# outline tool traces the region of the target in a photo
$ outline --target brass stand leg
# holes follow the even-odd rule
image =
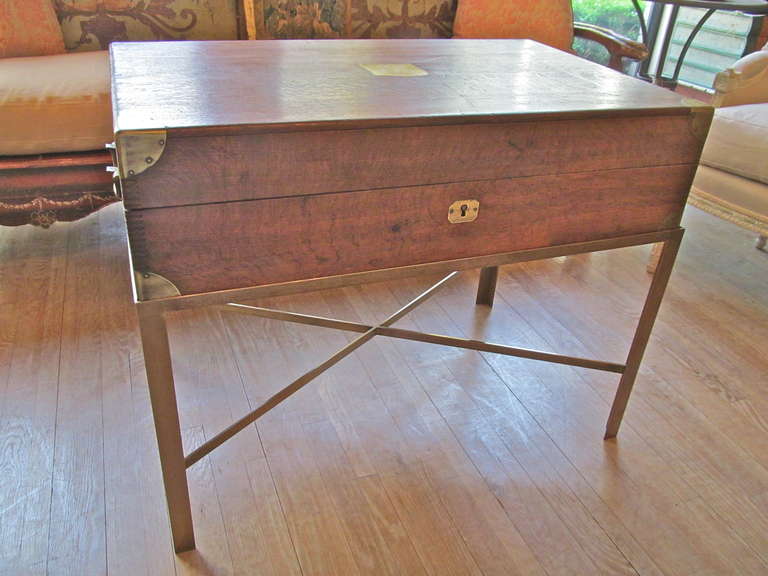
[[[628,355],[625,370],[620,381],[607,424],[605,438],[612,438],[617,435],[639,368],[643,356],[674,264],[683,233],[682,228],[677,235],[662,243],[660,256]]]
[[[662,250],[663,246],[663,243],[657,243],[652,246],[652,248],[646,268],[646,269],[649,274],[654,274],[658,265]]]
[[[491,307],[493,304],[498,275],[498,267],[486,267],[481,269],[476,300],[476,305],[485,305]]]
[[[174,546],[176,553],[194,549],[195,545],[191,510],[182,442],[166,325],[162,314],[152,314],[144,312],[139,307],[139,320],[142,344],[164,484]]]

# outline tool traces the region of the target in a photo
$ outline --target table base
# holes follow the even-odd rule
[[[377,336],[405,339],[617,373],[621,376],[606,427],[605,439],[613,438],[617,435],[661,301],[673,267],[684,230],[677,228],[666,231],[430,264],[195,295],[164,298],[137,303],[141,336],[174,546],[177,553],[194,549],[195,543],[186,470],[223,443],[278,405],[358,348]],[[476,302],[480,305],[493,305],[499,265],[647,244],[661,244],[661,253],[625,363],[620,364],[504,345],[396,328],[391,325],[423,303],[459,274],[460,270],[482,268]],[[213,306],[230,313],[240,312],[266,318],[356,332],[361,334],[318,366],[299,377],[255,409],[185,456],[183,450],[168,336],[164,314],[169,311]],[[407,277],[437,271],[451,271],[448,275],[378,325],[372,325],[239,304],[233,300],[282,295]]]

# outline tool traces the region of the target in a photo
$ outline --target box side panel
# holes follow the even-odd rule
[[[664,230],[678,226],[696,165],[680,165],[422,186],[131,211],[126,214],[134,264],[138,271],[160,274],[175,284],[183,295],[478,256]],[[453,203],[466,200],[480,201],[476,221],[450,224],[447,211]]]

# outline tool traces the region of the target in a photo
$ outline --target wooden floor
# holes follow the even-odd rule
[[[723,576],[768,574],[768,255],[754,250],[752,235],[689,207],[686,220],[689,231],[619,438],[605,443],[602,434],[617,376],[511,358],[378,338],[189,471],[199,550],[175,557],[172,553],[149,402],[128,282],[128,262],[119,205],[83,221],[50,229],[0,228],[0,572],[4,574],[128,575],[207,574],[287,575],[424,574]],[[494,311],[472,305],[477,275],[471,272],[401,322],[403,326],[622,362],[647,284],[647,246],[503,268]],[[347,334],[235,315],[196,312],[172,317],[171,330],[178,395],[188,451],[347,341]],[[425,279],[271,300],[268,305],[368,322],[385,317],[435,279]]]

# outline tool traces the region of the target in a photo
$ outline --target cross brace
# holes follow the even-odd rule
[[[184,460],[185,466],[190,467],[223,443],[291,396],[375,336],[382,336],[512,356],[622,374],[626,366],[621,364],[551,353],[537,350],[515,347],[469,339],[427,333],[391,327],[394,323],[428,299],[461,273],[453,272],[431,287],[378,325],[373,325],[233,303],[217,306],[219,310],[244,313],[264,318],[360,333],[363,334],[350,342],[321,364],[305,373],[250,412],[187,455]]]
[[[190,453],[184,459],[185,466],[190,467],[214,449],[291,396],[338,362],[378,334],[380,330],[396,322],[429,298],[450,281],[458,276],[459,272],[453,272],[408,303],[377,326],[367,328],[362,335],[353,340],[321,364],[299,377],[290,384],[272,396],[260,406],[244,416]]]

